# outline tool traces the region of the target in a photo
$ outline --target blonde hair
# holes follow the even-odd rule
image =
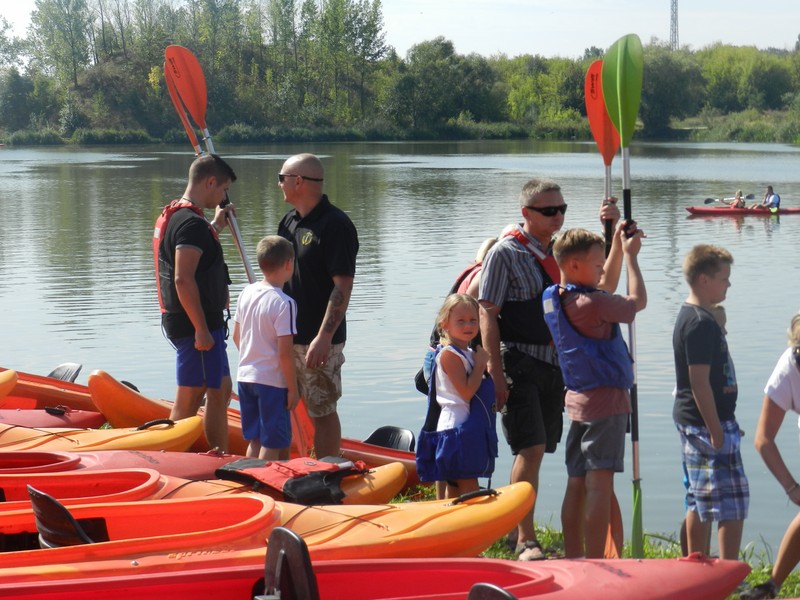
[[[683,272],[686,280],[690,286],[694,284],[700,275],[714,276],[720,271],[725,264],[729,265],[733,265],[733,257],[729,251],[721,247],[705,244],[699,244],[692,248],[685,258],[683,266]]]
[[[291,242],[280,236],[274,235],[263,237],[259,242],[256,251],[259,268],[265,273],[269,273],[275,271],[280,268],[288,261],[294,259],[294,248]]]
[[[555,242],[553,246],[553,254],[559,266],[570,257],[580,254],[584,254],[590,251],[593,247],[598,245],[602,247],[604,244],[604,239],[599,235],[582,228],[573,228],[564,232]]]
[[[800,364],[800,312],[793,316],[787,333],[789,345],[793,348],[793,353],[796,361]]]
[[[497,241],[498,238],[494,237],[487,239],[482,243],[477,252],[474,262],[482,262],[488,252],[494,245]]]
[[[479,305],[477,300],[473,297],[466,294],[449,294],[446,298],[437,316],[436,323],[437,331],[442,342],[446,344],[451,343],[443,326],[449,319],[453,309],[460,305],[467,305],[473,308],[476,314],[479,315]]]

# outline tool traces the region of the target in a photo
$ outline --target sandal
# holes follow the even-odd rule
[[[741,593],[739,597],[743,600],[759,600],[776,598],[777,594],[779,590],[775,584],[770,580],[767,581]]]
[[[542,548],[538,541],[527,541],[522,545],[516,547],[517,561],[537,561],[547,559]]]

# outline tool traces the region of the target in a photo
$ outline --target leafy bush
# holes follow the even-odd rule
[[[61,145],[65,142],[55,129],[49,128],[38,130],[23,130],[12,133],[7,139],[8,145],[23,146],[50,145]]]

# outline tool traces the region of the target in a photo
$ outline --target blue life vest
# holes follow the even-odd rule
[[[469,416],[465,422],[453,428],[441,431],[436,431],[441,408],[437,401],[435,380],[437,368],[434,360],[429,389],[427,416],[418,438],[416,456],[416,465],[419,478],[424,482],[469,479],[491,476],[494,470],[495,459],[498,455],[498,440],[496,430],[495,386],[490,376],[485,375],[476,393],[470,401]],[[438,345],[437,352],[442,348]]]
[[[575,330],[564,313],[559,292],[560,286],[554,285],[547,288],[543,294],[544,318],[553,336],[566,388],[575,391],[582,391],[599,387],[611,387],[630,389],[634,383],[633,362],[621,333],[619,323],[612,324],[612,335],[610,339],[597,339],[585,337]],[[568,292],[599,293],[596,289],[570,285],[562,289]]]

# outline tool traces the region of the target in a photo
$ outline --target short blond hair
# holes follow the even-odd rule
[[[730,252],[724,248],[717,246],[706,244],[698,244],[693,247],[685,257],[683,265],[683,271],[685,279],[690,286],[694,284],[700,275],[714,276],[721,270],[724,265],[732,265],[734,261]]]
[[[566,231],[554,242],[553,249],[553,254],[559,266],[572,256],[585,254],[598,245],[602,247],[605,243],[603,238],[599,235],[582,228],[573,228]]]
[[[475,310],[475,314],[479,316],[479,305],[477,300],[472,296],[465,294],[449,294],[446,298],[437,316],[436,323],[437,331],[441,340],[449,344],[449,340],[446,333],[442,325],[447,322],[453,309],[460,305],[467,305],[471,307]]]
[[[294,248],[291,242],[280,236],[274,235],[264,237],[260,240],[257,246],[256,251],[259,267],[263,273],[271,273],[281,268],[288,261],[294,259]]]

